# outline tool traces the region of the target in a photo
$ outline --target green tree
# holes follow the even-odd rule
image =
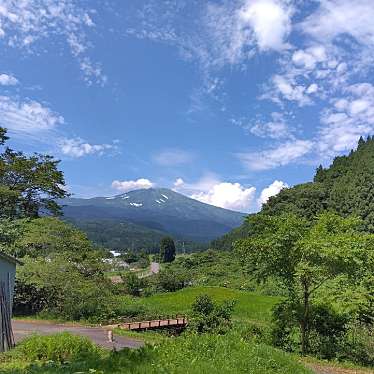
[[[156,289],[159,291],[173,292],[178,290],[184,288],[187,283],[187,278],[186,274],[182,271],[177,271],[170,269],[163,269],[153,277]]]
[[[64,188],[65,184],[63,173],[58,170],[59,161],[50,156],[46,155],[35,154],[29,157],[22,152],[17,152],[7,147],[0,154],[0,216],[12,218],[27,217],[38,217],[41,212],[46,213],[50,213],[56,215],[61,213],[60,207],[56,200],[66,197],[68,194]],[[8,138],[5,129],[0,127],[0,146],[3,146]]]
[[[103,275],[92,275],[88,276],[82,273],[80,264],[72,263],[65,255],[56,254],[53,259],[47,258],[33,258],[27,257],[23,258],[24,265],[17,268],[17,279],[14,306],[14,310],[16,314],[22,314],[44,312],[50,313],[54,316],[70,320],[89,319],[96,319],[105,318],[111,311],[111,285],[109,280]]]
[[[341,275],[345,275],[354,279],[365,276],[369,265],[374,270],[373,263],[374,235],[364,233],[360,230],[362,223],[358,218],[344,218],[332,213],[323,213],[311,224],[306,220],[291,214],[270,217],[260,214],[252,218],[252,224],[260,229],[252,237],[236,242],[236,248],[240,253],[248,271],[259,280],[263,281],[272,276],[278,277],[288,289],[290,301],[297,300],[301,306],[300,320],[301,346],[301,352],[305,355],[309,351],[310,311],[311,303],[316,293],[320,288]]]
[[[176,250],[174,240],[170,237],[165,237],[161,239],[160,246],[160,255],[161,261],[166,263],[174,261],[176,253]]]

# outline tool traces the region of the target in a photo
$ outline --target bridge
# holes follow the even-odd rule
[[[107,329],[112,329],[117,328],[125,330],[135,331],[152,329],[169,328],[173,327],[176,328],[183,328],[187,326],[188,322],[187,318],[184,316],[176,316],[173,318],[163,319],[134,322],[122,323],[106,326]]]

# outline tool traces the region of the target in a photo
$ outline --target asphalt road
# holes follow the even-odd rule
[[[53,334],[63,332],[69,332],[76,335],[85,336],[98,345],[105,348],[119,350],[126,347],[131,348],[138,348],[144,345],[144,341],[122,336],[114,336],[114,343],[108,341],[108,331],[100,327],[89,327],[77,325],[58,324],[40,321],[29,321],[13,320],[12,325],[16,343],[20,341],[30,334],[37,333],[43,335]]]

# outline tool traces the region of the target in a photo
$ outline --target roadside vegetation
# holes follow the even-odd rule
[[[262,344],[253,344],[245,341],[238,335],[233,333],[229,336],[210,334],[199,335],[193,334],[184,336],[177,339],[169,339],[157,345],[133,350],[125,349],[120,352],[111,352],[100,350],[84,339],[66,335],[58,335],[50,337],[32,337],[23,342],[13,351],[2,357],[2,364],[0,368],[0,373],[6,374],[41,373],[47,374],[62,373],[103,373],[107,374],[124,373],[140,374],[149,373],[183,373],[196,374],[217,372],[224,373],[284,374],[294,373],[305,374],[312,373],[295,359],[283,352]]]

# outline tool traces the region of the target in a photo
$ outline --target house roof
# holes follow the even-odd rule
[[[22,262],[21,262],[14,257],[9,255],[5,253],[0,251],[0,258],[7,260],[7,261],[15,264],[20,264],[21,266]]]

